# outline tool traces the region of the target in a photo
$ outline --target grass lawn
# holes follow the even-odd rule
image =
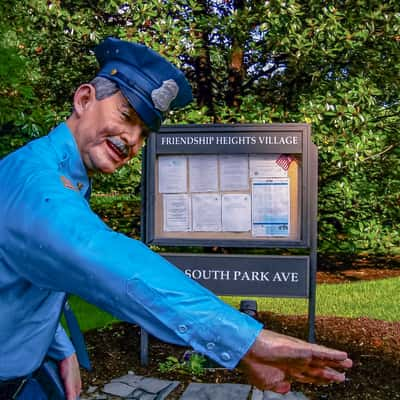
[[[317,286],[317,316],[338,316],[355,318],[362,317],[388,321],[400,321],[400,278],[390,278],[373,281],[363,281],[354,283],[336,284],[321,284]],[[108,314],[76,297],[72,297],[70,302],[80,322],[81,329],[85,331],[91,329],[105,326],[118,320]],[[258,301],[258,311],[269,311],[285,315],[296,314],[300,315],[307,314],[307,308],[308,300],[304,299],[270,298],[259,298],[253,298]],[[223,297],[224,301],[236,308],[244,297]]]
[[[400,321],[400,278],[391,278],[381,280],[339,284],[321,284],[317,286],[316,315],[323,316],[336,316],[356,318],[363,317],[393,322],[394,321]],[[304,299],[260,298],[254,298],[258,303],[259,310],[264,311],[271,311],[279,314],[292,315],[307,314],[308,300]],[[233,297],[225,297],[225,301],[237,308],[241,299]]]

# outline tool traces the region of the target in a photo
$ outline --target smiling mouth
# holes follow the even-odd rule
[[[116,154],[122,159],[127,158],[129,155],[129,147],[123,142],[117,138],[115,137],[109,137],[106,139],[107,143]]]

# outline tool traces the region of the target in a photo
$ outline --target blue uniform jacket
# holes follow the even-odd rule
[[[228,368],[234,367],[253,343],[261,328],[258,322],[227,305],[142,243],[111,230],[90,208],[88,203],[89,181],[73,136],[64,122],[46,136],[35,140],[4,158],[0,163],[0,380],[26,375],[38,368],[47,353],[57,359],[63,359],[74,351],[69,339],[59,324],[59,319],[66,293],[72,293],[126,321],[136,323],[161,340],[181,345],[188,345]]]

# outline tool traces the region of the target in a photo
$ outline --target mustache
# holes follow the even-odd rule
[[[128,157],[130,153],[130,147],[124,142],[118,138],[114,136],[112,136],[107,138],[107,140],[113,144],[123,156],[124,157]]]

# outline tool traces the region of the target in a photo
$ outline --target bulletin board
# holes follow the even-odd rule
[[[245,247],[306,247],[309,243],[309,203],[307,199],[310,169],[308,161],[310,143],[310,130],[308,124],[273,124],[269,125],[202,125],[168,126],[150,135],[145,152],[146,174],[144,200],[146,243],[162,245],[185,245]]]
[[[211,239],[218,239],[273,240],[281,238],[300,239],[299,224],[299,192],[301,180],[299,173],[301,160],[297,160],[293,155],[268,154],[263,156],[250,154],[224,155],[160,155],[156,160],[155,223],[155,235],[159,238],[180,238]],[[175,169],[182,170],[179,184],[186,183],[180,187],[172,188],[174,182],[170,181],[171,185],[166,184],[168,174],[174,174]],[[277,164],[277,160],[283,157],[293,159],[287,169]]]

